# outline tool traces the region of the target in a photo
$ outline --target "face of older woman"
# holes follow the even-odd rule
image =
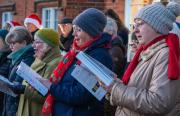
[[[140,45],[146,45],[151,41],[160,35],[160,34],[157,33],[152,27],[142,20],[138,19],[136,19],[135,22],[134,27],[134,31]]]
[[[9,46],[12,52],[16,51],[26,46],[26,42],[25,41],[21,42],[13,41],[13,39],[10,43],[9,41]]]
[[[52,47],[49,46],[45,43],[39,38],[36,36],[35,35],[35,39],[32,45],[35,51],[35,55],[33,55],[37,58],[42,59],[45,55],[50,49]]]
[[[76,25],[73,25],[73,35],[75,36],[77,45],[80,46],[81,46],[89,41],[93,39],[88,33],[84,32],[81,28]]]

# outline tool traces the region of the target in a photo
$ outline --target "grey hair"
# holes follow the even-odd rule
[[[25,41],[27,45],[32,43],[33,41],[32,35],[31,34],[25,27],[21,26],[17,26],[15,27],[11,30],[10,31],[7,35],[5,39],[5,41],[8,45],[9,44],[12,42],[17,42],[21,43]]]
[[[110,33],[111,31],[112,35],[117,35],[118,28],[117,24],[115,20],[107,16],[107,22],[105,28],[104,27],[104,32],[109,32]]]

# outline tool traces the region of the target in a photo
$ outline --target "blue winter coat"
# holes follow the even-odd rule
[[[28,65],[30,66],[33,63],[34,59],[34,50],[31,45],[29,45],[25,47],[18,50],[19,51],[13,52],[8,56],[12,61],[11,64],[9,71],[10,71],[9,74],[9,80],[12,82],[17,82],[22,83],[23,79],[19,76],[16,73],[17,67],[20,63],[22,61]],[[13,97],[9,95],[5,95],[4,102],[3,116],[16,116],[16,114],[19,102],[19,97],[21,96]]]
[[[90,93],[78,82],[70,75],[75,67],[77,61],[76,59],[66,72],[61,80],[58,84],[52,84],[50,88],[50,92],[54,97],[55,99],[53,109],[53,116],[103,116],[104,114],[104,106],[103,101],[99,101]],[[111,57],[108,52],[108,49],[104,47],[104,45],[110,42],[111,38],[112,37],[107,34],[103,34],[99,40],[98,40],[89,47],[85,52],[109,68],[112,69],[112,61]]]

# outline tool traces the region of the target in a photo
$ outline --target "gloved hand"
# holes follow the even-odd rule
[[[25,89],[26,86],[21,84],[17,82],[15,82],[14,85],[11,85],[9,86],[14,93],[16,94],[20,94],[24,93]]]

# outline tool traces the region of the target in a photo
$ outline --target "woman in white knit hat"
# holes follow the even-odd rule
[[[140,10],[136,16],[134,21],[135,23],[134,27],[135,27],[134,31],[141,46],[135,55],[132,61],[128,67],[122,79],[122,81],[115,79],[116,80],[111,86],[105,87],[102,83],[102,85],[110,94],[109,98],[112,105],[118,106],[116,112],[116,116],[180,116],[180,99],[180,90],[179,92],[180,84],[180,79],[177,78],[180,76],[180,70],[178,62],[180,62],[179,58],[180,52],[179,41],[177,35],[169,33],[173,26],[173,23],[178,15],[180,14],[180,5],[173,2],[170,2],[166,7],[160,3],[155,3],[147,6]]]

